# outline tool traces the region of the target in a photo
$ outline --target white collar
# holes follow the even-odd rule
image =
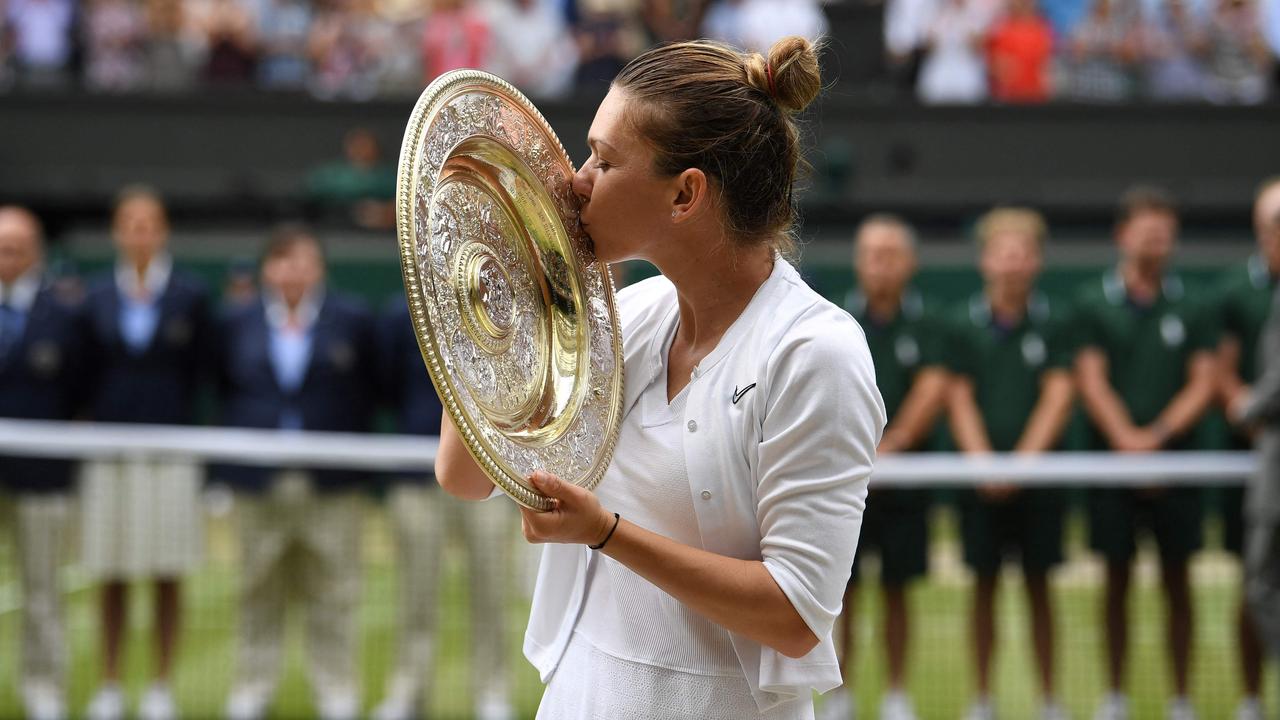
[[[167,287],[172,271],[172,257],[167,253],[162,252],[154,256],[146,268],[140,284],[135,267],[122,258],[116,262],[115,275],[116,285],[122,295],[132,298],[145,297],[154,303]]]
[[[262,294],[266,320],[270,328],[275,331],[280,331],[289,326],[290,313],[287,305],[277,293],[265,289]],[[294,316],[301,329],[308,330],[315,324],[324,300],[325,291],[324,286],[320,286],[303,297],[296,310]]]
[[[42,286],[42,268],[38,265],[29,270],[9,285],[0,282],[0,300],[10,307],[23,313],[29,313]]]
[[[1249,257],[1247,267],[1251,283],[1255,289],[1266,289],[1272,286],[1273,280],[1271,273],[1264,258],[1259,254],[1255,253]]]
[[[920,293],[915,287],[908,285],[904,290],[899,301],[899,315],[910,321],[918,320],[922,317],[924,308],[923,298]],[[866,315],[868,302],[864,293],[860,289],[850,290],[846,296],[844,309],[856,318]]]
[[[1051,311],[1049,299],[1037,288],[1033,288],[1026,301],[1026,311],[1023,322],[1042,323],[1048,319]],[[972,296],[969,303],[969,315],[972,322],[979,326],[985,326],[991,323],[994,315],[989,298],[982,290]]]
[[[1113,305],[1122,305],[1128,296],[1128,290],[1120,270],[1118,265],[1103,275],[1102,282],[1104,296]],[[1173,302],[1181,300],[1185,293],[1185,289],[1180,277],[1171,273],[1164,276],[1161,283],[1161,294],[1163,298]]]

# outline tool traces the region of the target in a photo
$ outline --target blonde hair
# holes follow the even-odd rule
[[[1017,233],[1032,237],[1038,250],[1042,250],[1048,238],[1048,226],[1042,214],[1035,210],[1023,207],[996,207],[981,216],[976,224],[975,235],[980,249],[985,249],[991,237],[1001,233]]]
[[[792,191],[801,165],[800,141],[793,116],[808,106],[822,90],[816,47],[803,37],[791,36],[774,43],[766,57],[757,53],[743,53],[721,43],[700,40],[658,46],[633,59],[612,83],[635,103],[629,104],[628,119],[655,152],[654,171],[672,177],[690,168],[700,169],[711,178],[721,199],[725,220],[732,235],[745,246],[768,242],[784,253],[792,248],[792,227],[797,217]]]

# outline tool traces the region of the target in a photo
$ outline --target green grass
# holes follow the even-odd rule
[[[972,680],[967,639],[969,580],[958,561],[953,532],[945,518],[934,544],[931,577],[913,590],[911,598],[914,623],[909,688],[923,720],[952,720],[961,716],[970,699]],[[219,716],[233,672],[236,605],[235,548],[227,517],[210,521],[208,562],[186,583],[185,633],[174,685],[184,716],[194,718]],[[1239,596],[1239,570],[1227,556],[1211,551],[1198,556],[1193,569],[1196,610],[1196,653],[1193,674],[1193,698],[1204,719],[1230,718],[1240,694],[1234,636],[1234,616]],[[1070,561],[1054,579],[1059,645],[1057,657],[1060,693],[1073,718],[1089,718],[1103,690],[1100,569],[1079,547],[1078,530],[1073,535]],[[389,538],[382,514],[371,510],[365,543],[366,583],[360,618],[360,664],[367,707],[379,699],[393,660],[395,633],[395,576]],[[451,551],[442,576],[439,652],[429,704],[431,718],[468,718],[472,693],[468,676],[468,605],[463,570]],[[1133,592],[1130,684],[1136,719],[1161,718],[1170,687],[1163,638],[1163,610],[1149,557],[1140,563]],[[995,691],[996,705],[1003,718],[1034,718],[1037,705],[1025,605],[1017,574],[1011,572],[1002,585]],[[70,645],[69,691],[73,709],[79,714],[96,686],[99,671],[95,594],[75,567],[66,572],[68,637]],[[17,683],[20,607],[8,540],[0,545],[0,717],[16,717],[20,712]],[[880,603],[874,583],[864,583],[853,686],[859,703],[859,718],[874,718],[885,679],[879,631]],[[510,648],[514,700],[523,716],[533,716],[542,688],[533,670],[519,655],[520,639],[528,611],[527,600],[517,592],[509,606]],[[287,663],[274,713],[282,717],[306,717],[312,708],[302,660],[300,624],[293,623]],[[135,700],[145,686],[149,665],[149,598],[145,589],[135,594],[126,664],[128,689]],[[1268,674],[1264,687],[1276,688],[1275,674]],[[1268,707],[1276,707],[1275,693],[1268,693]]]

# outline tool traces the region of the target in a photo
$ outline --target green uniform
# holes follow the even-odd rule
[[[1110,383],[1139,427],[1152,423],[1186,383],[1188,363],[1195,352],[1214,350],[1215,337],[1204,313],[1187,299],[1180,279],[1172,274],[1164,280],[1161,293],[1150,305],[1140,305],[1130,298],[1118,271],[1112,270],[1085,285],[1078,297],[1075,328],[1081,348],[1097,348],[1106,354]],[[1120,488],[1094,488],[1089,494],[1090,536],[1092,546],[1112,562],[1128,561],[1135,551],[1135,531],[1140,524],[1153,530],[1163,558],[1182,561],[1201,546],[1201,492],[1185,485],[1154,492]],[[1098,450],[1111,449],[1100,431],[1092,427],[1092,447]],[[1188,449],[1189,437],[1174,439],[1170,449]]]
[[[1235,337],[1240,343],[1239,375],[1245,383],[1252,383],[1258,376],[1257,344],[1263,325],[1269,314],[1272,296],[1277,286],[1277,278],[1273,277],[1261,255],[1253,255],[1245,264],[1227,271],[1219,291],[1218,328],[1224,333]],[[1235,486],[1224,489],[1222,496],[1224,545],[1227,550],[1240,555],[1243,545],[1243,514],[1244,488]],[[1232,433],[1232,449],[1251,449],[1252,443],[1244,433]]]
[[[1068,371],[1073,359],[1064,312],[1039,293],[1033,295],[1022,319],[1016,326],[1005,326],[994,319],[986,295],[976,294],[952,322],[949,364],[953,372],[973,382],[975,399],[994,451],[1010,451],[1017,445],[1040,398],[1043,378],[1051,371]],[[959,494],[965,559],[979,576],[996,574],[1006,553],[1017,552],[1026,573],[1043,573],[1062,560],[1062,500],[1060,488],[1025,488],[1007,500],[997,502],[985,500],[974,489]]]
[[[877,380],[890,424],[920,371],[930,366],[941,367],[941,341],[938,324],[926,311],[921,296],[912,289],[905,293],[897,316],[887,324],[876,323],[867,313],[865,299],[858,293],[850,293],[845,307],[863,328],[873,360]],[[858,551],[854,563],[851,582],[856,582],[864,552],[874,549],[881,556],[881,581],[890,584],[900,584],[924,574],[927,569],[927,555],[929,494],[928,490],[912,489],[876,488],[873,480],[860,534]]]

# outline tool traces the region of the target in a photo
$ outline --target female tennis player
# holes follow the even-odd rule
[[[633,60],[614,81],[589,130],[590,157],[574,178],[583,223],[601,260],[647,259],[662,273],[618,293],[626,373],[622,424],[613,461],[594,493],[539,471],[531,483],[556,504],[548,513],[522,512],[525,538],[545,544],[524,649],[547,685],[537,717],[546,719],[645,718],[716,720],[813,717],[811,688],[823,693],[841,683],[831,638],[858,538],[868,482],[885,417],[864,335],[850,316],[809,289],[785,258],[794,217],[793,188],[801,153],[793,116],[817,97],[821,84],[815,50],[807,40],[790,36],[771,47],[767,58],[701,40],[658,47]],[[436,469],[442,486],[457,497],[478,500],[492,495],[493,485],[474,462],[446,415]]]

